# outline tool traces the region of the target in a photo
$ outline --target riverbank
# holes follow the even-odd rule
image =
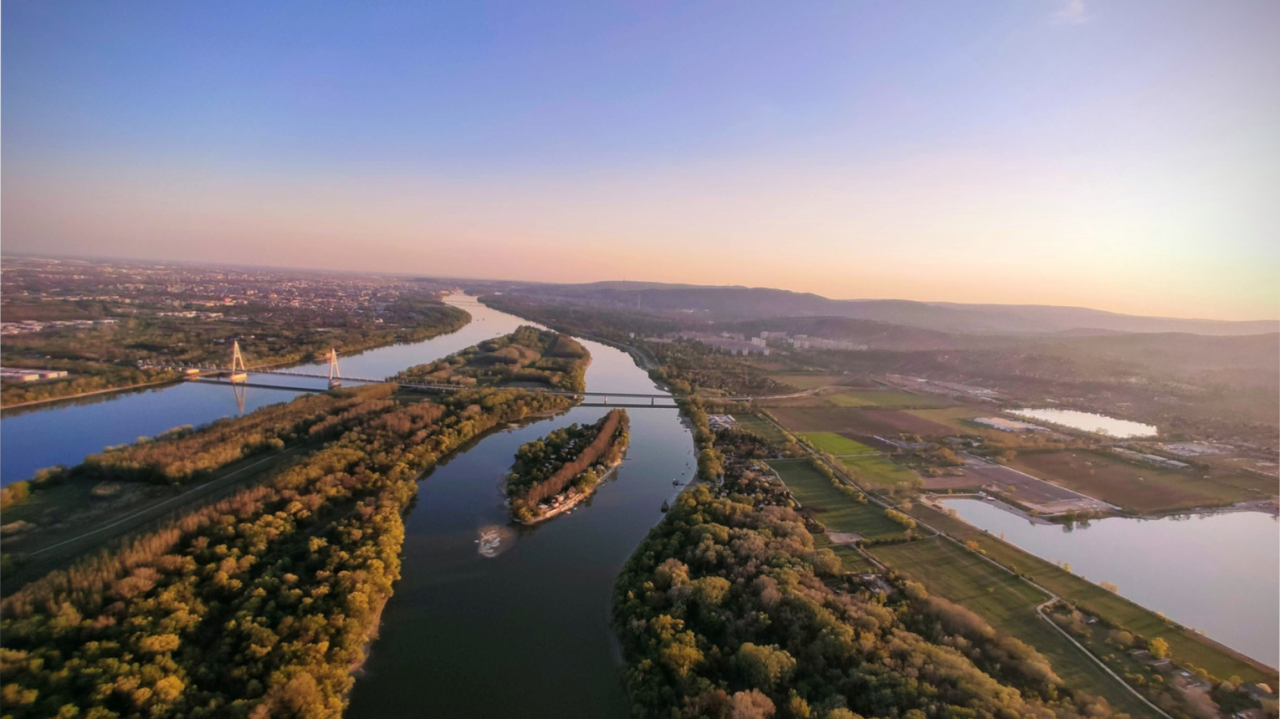
[[[526,526],[533,526],[572,510],[579,504],[592,496],[598,491],[600,484],[598,483],[589,490],[584,492],[574,489],[569,490],[570,496],[564,501],[540,515],[527,519],[515,519],[519,523]],[[608,468],[600,478],[600,483],[616,472],[617,467],[622,463],[620,459]]]
[[[89,397],[152,387],[176,384],[184,381],[180,375],[176,377],[150,382],[105,388],[87,392],[10,404],[0,405],[0,413],[22,408],[31,407],[62,402],[68,402]]]
[[[625,409],[613,409],[594,423],[558,429],[536,440],[523,445],[516,451],[516,461],[506,483],[507,506],[513,519],[518,523],[532,525],[568,511],[594,492],[602,481],[620,463],[629,443],[629,417]]]

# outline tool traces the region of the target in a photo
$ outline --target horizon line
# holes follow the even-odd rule
[[[356,270],[288,265],[230,263],[105,254],[100,255],[18,252],[0,250],[0,258],[11,257],[62,260],[66,259],[84,261],[127,261],[212,267],[323,272],[352,275],[379,276],[484,282],[501,282],[557,286],[577,286],[610,283],[627,283],[661,285],[699,289],[729,289],[770,290],[817,297],[834,302],[906,302],[933,306],[952,305],[967,307],[1048,308],[1081,310],[1104,313],[1120,317],[1226,324],[1250,324],[1271,323],[1280,325],[1280,317],[1245,319],[1223,319],[1135,314],[1079,305],[1060,305],[1037,303],[996,303],[958,302],[951,300],[922,300],[897,297],[879,298],[834,298],[814,292],[795,290],[782,287],[739,285],[697,284],[649,280],[601,279],[572,283],[537,280],[457,275],[434,275],[418,272]]]

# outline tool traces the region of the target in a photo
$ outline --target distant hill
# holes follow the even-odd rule
[[[519,289],[523,293],[665,313],[682,312],[707,320],[734,321],[788,317],[843,317],[952,333],[1064,333],[1080,336],[1111,333],[1189,333],[1205,335],[1253,335],[1280,331],[1280,321],[1227,321],[1135,316],[1084,308],[1035,305],[997,305],[919,302],[902,300],[834,300],[814,294],[767,288],[728,287],[707,287],[631,282],[604,282],[581,285],[529,285]]]

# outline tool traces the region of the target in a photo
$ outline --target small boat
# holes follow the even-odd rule
[[[679,479],[675,479],[672,484],[674,485],[672,486],[678,486],[681,484]]]
[[[661,511],[665,513],[665,512],[669,511],[670,507],[669,502],[665,500],[664,501],[661,507]]]

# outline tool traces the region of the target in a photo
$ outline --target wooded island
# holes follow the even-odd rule
[[[516,453],[516,462],[506,484],[512,517],[521,523],[532,524],[544,520],[568,510],[593,493],[600,480],[620,463],[629,441],[629,417],[624,409],[613,409],[594,424],[582,425],[575,424],[554,431],[544,437],[522,445]]]

